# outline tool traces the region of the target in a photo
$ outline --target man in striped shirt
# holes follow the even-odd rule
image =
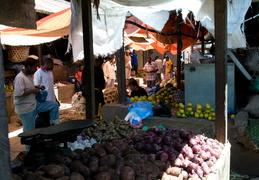
[[[155,82],[157,75],[158,67],[157,69],[157,64],[154,62],[152,62],[151,57],[149,57],[147,58],[147,62],[144,66],[143,69],[146,73],[146,77],[147,85],[148,88],[152,88],[155,84]]]

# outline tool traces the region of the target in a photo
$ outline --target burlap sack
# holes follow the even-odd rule
[[[258,104],[259,100],[259,95],[254,95],[250,100],[246,107],[243,109],[249,113],[249,115],[255,118],[259,118],[259,102]]]

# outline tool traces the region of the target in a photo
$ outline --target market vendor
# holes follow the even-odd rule
[[[59,122],[59,106],[57,102],[48,101],[42,102],[36,100],[36,95],[40,90],[44,88],[43,86],[35,86],[33,81],[32,76],[36,71],[37,65],[37,60],[36,60],[32,58],[27,58],[25,61],[24,66],[25,64],[25,69],[23,70],[15,77],[14,82],[14,99],[15,111],[19,116],[22,122],[23,127],[23,131],[29,131],[35,129],[36,119],[36,113],[50,111],[50,124],[54,124]],[[26,146],[26,149],[29,150],[29,146]]]
[[[134,78],[130,78],[128,82],[128,86],[130,89],[130,93],[129,97],[133,97],[137,96],[141,97],[139,96],[148,96],[146,90],[144,88],[140,87],[138,83]]]

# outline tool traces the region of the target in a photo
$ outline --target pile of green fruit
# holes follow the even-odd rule
[[[130,98],[131,102],[144,101],[152,102],[153,105],[161,101],[164,101],[166,103],[171,103],[172,107],[175,103],[174,102],[174,88],[172,87],[167,87],[163,88],[156,93],[149,96],[150,97],[144,96],[137,97],[139,96],[132,97]]]
[[[183,103],[179,103],[177,106],[175,103],[175,107],[178,107],[178,112],[177,110],[176,116],[179,118],[183,118],[188,116],[192,116],[196,118],[203,118],[214,121],[216,120],[215,118],[216,116],[215,109],[211,108],[210,104],[206,103],[204,107],[201,106],[203,105],[197,104],[196,105],[194,110],[192,103],[188,103],[186,109],[185,106]]]

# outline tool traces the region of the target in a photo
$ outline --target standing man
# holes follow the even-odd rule
[[[159,56],[156,56],[155,58],[155,62],[157,65],[158,70],[157,73],[157,77],[156,81],[159,82],[161,82],[161,73],[163,73],[163,63],[161,59],[160,60]]]
[[[108,55],[106,59],[107,59],[107,61],[103,66],[103,71],[104,75],[106,78],[107,79],[106,88],[114,87],[115,75],[115,56],[113,53],[112,55]]]
[[[168,80],[172,77],[173,68],[173,64],[171,60],[170,60],[168,56],[166,56],[165,60],[166,58],[166,66],[165,79]]]
[[[20,72],[15,78],[14,81],[14,99],[15,111],[19,116],[22,122],[23,126],[23,130],[24,132],[35,129],[36,119],[36,113],[39,112],[43,112],[50,111],[50,123],[53,124],[59,122],[59,107],[57,102],[49,101],[42,102],[36,101],[36,94],[40,91],[38,90],[46,88],[43,86],[35,86],[33,81],[32,76],[35,72],[37,67],[37,60],[36,60],[32,58],[27,58],[25,61],[24,66],[25,64],[25,69]],[[26,149],[29,150],[29,146],[26,146]]]
[[[35,72],[34,77],[34,84],[37,86],[45,86],[46,89],[48,93],[47,96],[46,101],[48,101],[57,102],[59,106],[60,105],[59,102],[56,97],[54,91],[54,79],[52,71],[54,66],[54,63],[52,58],[46,57],[43,59],[42,66]],[[36,123],[36,127],[47,127],[50,125],[48,120],[50,119],[50,113],[48,112],[39,112],[38,115]]]
[[[137,76],[138,72],[138,55],[137,55],[135,50],[133,50],[133,54],[132,52],[131,57],[132,62],[131,60],[132,67],[135,72],[135,76]]]
[[[158,67],[157,69],[157,64],[154,62],[152,62],[151,57],[148,57],[147,59],[147,63],[144,65],[143,70],[147,73],[146,77],[147,85],[148,88],[152,88],[155,84],[155,82],[157,75]]]
[[[35,72],[34,77],[34,83],[37,87],[38,85],[42,86],[46,86],[45,87],[48,93],[47,98],[46,100],[49,101],[58,102],[56,97],[54,93],[54,79],[52,71],[54,67],[54,63],[52,58],[46,57],[43,59],[43,63],[41,67]]]
[[[125,74],[126,80],[130,79],[131,69],[132,68],[131,61],[130,50],[126,50],[125,53]]]

